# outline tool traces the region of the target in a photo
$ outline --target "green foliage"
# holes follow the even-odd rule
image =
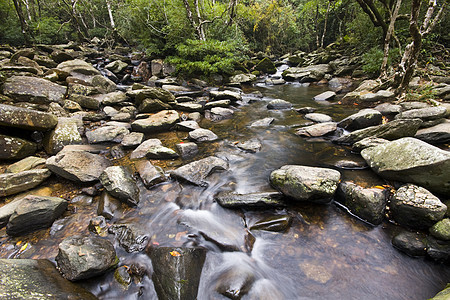
[[[33,33],[33,38],[36,43],[49,44],[62,43],[65,39],[65,35],[68,33],[69,27],[68,25],[62,25],[61,27],[60,21],[53,17],[43,17],[36,22],[31,23],[30,27]]]
[[[379,75],[380,71],[380,67],[382,63],[383,57],[383,51],[376,47],[371,49],[366,53],[362,56],[363,63],[362,68],[365,73],[372,77],[376,77]]]
[[[424,85],[426,86],[421,86],[421,88],[417,90],[409,90],[405,97],[406,101],[418,101],[429,102],[427,101],[436,99],[437,95],[433,85]]]
[[[0,19],[2,20],[0,23],[0,44],[5,44],[18,45],[23,44],[24,40],[21,30],[20,26],[19,21],[15,12],[14,7],[10,1],[0,1]]]
[[[185,43],[176,46],[177,55],[168,58],[168,62],[176,65],[178,73],[184,75],[210,75],[214,73],[229,74],[233,72],[235,64],[246,58],[245,54],[246,48],[232,41],[221,41],[213,40],[203,41],[188,39]]]

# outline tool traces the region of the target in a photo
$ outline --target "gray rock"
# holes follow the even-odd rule
[[[71,112],[75,112],[82,111],[82,109],[81,105],[74,101],[70,100],[64,100],[63,108],[67,111]]]
[[[11,215],[15,212],[16,208],[20,206],[22,204],[23,198],[19,198],[17,197],[13,200],[5,204],[1,207],[0,208],[0,228],[2,228],[7,225],[8,222]]]
[[[20,128],[23,129],[37,131],[46,131],[55,127],[58,121],[56,117],[49,113],[14,106],[8,105],[0,104],[0,126]]]
[[[401,112],[402,111],[402,107],[400,105],[396,105],[389,103],[383,103],[378,105],[373,109],[378,111],[384,116],[390,116],[395,115]]]
[[[121,144],[124,147],[130,148],[135,147],[141,144],[144,138],[144,134],[139,132],[131,132],[123,137]]]
[[[306,114],[315,112],[316,110],[316,108],[310,107],[300,107],[302,108],[295,109],[298,113],[302,114]]]
[[[120,143],[125,135],[129,134],[129,130],[124,127],[120,126],[103,126],[94,130],[86,132],[86,136],[90,144],[96,143],[109,142],[113,142]]]
[[[91,65],[88,63],[80,59],[76,59],[72,60],[64,61],[57,66],[57,69],[62,70],[60,71],[66,72],[75,77],[79,76],[80,74],[83,75],[100,75],[100,72]]]
[[[361,101],[365,102],[369,102],[384,101],[391,99],[395,97],[395,93],[391,91],[381,90],[377,91],[379,92],[374,93],[368,92],[370,93],[363,94],[359,97]]]
[[[445,122],[428,128],[423,128],[418,130],[415,136],[415,138],[416,138],[431,144],[442,144],[450,142],[450,121],[446,120]]]
[[[127,204],[131,206],[136,206],[139,202],[139,190],[130,172],[126,167],[120,166],[112,166],[105,169],[99,177],[100,181],[105,188],[112,196],[117,198]]]
[[[67,179],[78,182],[90,182],[97,181],[102,171],[112,164],[107,159],[99,155],[83,151],[78,151],[64,150],[64,149],[56,155],[47,159],[46,165],[49,170],[58,175]]]
[[[251,126],[249,127],[267,127],[271,125],[275,119],[271,117],[268,117],[263,119],[255,121],[249,125]]]
[[[53,102],[57,102],[61,104],[65,96],[67,88],[65,87],[41,78],[22,76],[14,76],[7,79],[3,86],[3,94],[17,101],[21,101],[40,104],[47,104]]]
[[[261,142],[258,139],[254,138],[243,142],[239,142],[236,146],[240,149],[246,152],[253,153],[259,152],[261,150],[262,146]]]
[[[404,102],[400,103],[400,105],[402,108],[402,110],[406,110],[405,111],[418,109],[429,108],[430,106],[429,104],[425,102],[414,101],[410,101],[408,102]]]
[[[318,101],[328,101],[333,99],[336,95],[336,93],[332,91],[327,91],[313,97],[313,100]]]
[[[249,84],[256,80],[256,75],[250,74],[240,74],[230,77],[230,83],[233,84]]]
[[[450,241],[450,220],[449,218],[445,218],[438,222],[433,225],[429,230],[431,235],[440,240]]]
[[[121,72],[127,68],[128,66],[128,64],[120,60],[116,60],[106,65],[105,68],[111,71],[116,74]]]
[[[417,118],[422,120],[425,121],[433,120],[445,117],[447,113],[447,111],[445,107],[441,106],[437,106],[435,107],[430,107],[418,109],[415,109],[404,111],[396,115],[395,119],[415,119]]]
[[[208,186],[208,182],[206,182],[207,177],[213,173],[217,171],[228,170],[228,163],[222,159],[212,156],[210,156],[203,159],[190,163],[172,171],[170,173],[172,177],[200,186],[204,187]]]
[[[362,109],[357,113],[353,114],[346,118],[342,120],[338,123],[338,126],[343,128],[347,130],[356,130],[364,128],[371,126],[375,126],[382,123],[382,114],[378,110],[370,109]]]
[[[149,255],[152,261],[153,269],[152,279],[159,299],[165,300],[197,299],[197,294],[204,262],[206,258],[207,249],[201,248],[162,247],[161,247],[156,248],[150,248]]]
[[[386,190],[375,188],[364,188],[351,182],[341,182],[336,193],[338,201],[348,208],[350,212],[362,219],[372,224],[377,225],[382,223],[384,217],[387,200],[387,195]]]
[[[128,253],[139,252],[143,251],[148,244],[149,236],[141,231],[138,227],[130,224],[115,224],[110,226],[108,230],[110,234],[111,233],[115,234],[115,237],[121,247],[123,247]]]
[[[433,89],[433,91],[438,97],[443,98],[449,94],[450,94],[450,85],[448,84],[446,84],[440,87],[436,88]]]
[[[94,97],[77,94],[71,94],[69,98],[69,100],[73,101],[77,103],[83,108],[95,110],[99,109],[100,105],[100,101]]]
[[[120,112],[111,117],[112,122],[113,121],[124,122],[129,122],[133,118],[133,114],[126,112]]]
[[[218,276],[214,281],[216,286],[216,291],[221,294],[228,298],[233,299],[240,299],[247,294],[250,290],[255,280],[255,275],[253,271],[245,264],[240,264],[235,262],[232,266],[221,272]]]
[[[157,99],[152,99],[148,98],[143,100],[138,109],[139,112],[144,113],[158,112],[164,110],[171,109],[172,107],[168,104],[161,101]]]
[[[20,138],[8,136],[0,134],[0,160],[22,159],[23,158],[34,154],[37,149],[37,145],[34,143]]]
[[[141,119],[137,120],[132,123],[132,129],[135,131],[147,133],[162,131],[169,129],[176,123],[179,121],[179,116],[177,112],[173,110],[165,110],[152,115],[145,119]]]
[[[210,94],[211,98],[217,101],[218,100],[225,100],[238,101],[242,100],[242,97],[240,93],[229,90],[226,90],[222,91],[210,91]]]
[[[148,151],[148,149],[162,146],[162,142],[158,139],[148,139],[142,143],[131,153],[130,157],[131,159],[135,159],[144,158],[146,155]]]
[[[110,106],[106,106],[103,108],[103,112],[109,117],[112,117],[119,113],[119,111],[114,108]]]
[[[57,126],[54,129],[46,134],[44,140],[44,148],[48,154],[53,155],[62,150],[64,146],[74,144],[82,144],[82,138],[78,130],[78,123],[76,119],[72,118],[59,117]]]
[[[45,164],[46,159],[34,156],[30,156],[21,160],[10,165],[6,168],[5,173],[17,173],[30,170],[35,168],[41,165]]]
[[[299,80],[302,82],[320,81],[324,77],[326,73],[332,72],[332,68],[327,64],[320,64],[318,65],[313,65],[305,67],[292,67],[284,71],[282,75],[285,80],[290,81],[295,80]]]
[[[392,198],[390,204],[392,215],[395,221],[402,225],[408,226],[414,228],[422,229],[427,228],[442,220],[447,210],[446,205],[442,203],[439,199],[424,188],[411,184],[407,184],[400,187],[396,192]]]
[[[223,99],[225,100],[220,100],[208,102],[205,105],[205,109],[210,109],[216,107],[221,107],[226,108],[230,106],[231,104],[231,100],[226,99],[228,100]]]
[[[329,116],[325,114],[317,113],[308,113],[303,117],[314,122],[320,123],[331,122],[332,120],[333,119]]]
[[[342,136],[333,141],[339,144],[352,144],[361,140],[368,137],[373,137],[382,138],[390,140],[398,139],[404,137],[414,136],[419,128],[422,122],[420,119],[403,119],[399,120],[395,120],[384,124],[369,127],[357,130]]]
[[[398,140],[374,147],[364,149],[361,154],[371,168],[379,175],[387,179],[413,183],[420,185],[435,192],[446,194],[450,193],[450,153],[433,146],[414,138],[403,138]]]
[[[105,94],[100,96],[99,99],[103,105],[117,105],[127,101],[128,99],[127,95],[124,92],[118,91],[114,92],[113,92]]]
[[[279,99],[275,99],[275,100],[270,101],[268,105],[267,106],[268,109],[274,109],[278,110],[283,109],[291,109],[292,107],[292,103],[289,102],[284,100]]]
[[[393,246],[405,253],[411,256],[426,256],[426,248],[427,248],[425,235],[414,232],[404,231],[393,237],[392,242]]]
[[[292,218],[288,215],[276,215],[269,217],[261,220],[257,222],[250,227],[250,230],[263,230],[267,231],[280,232],[285,231],[288,229],[292,222]]]
[[[197,144],[196,144],[192,142],[188,142],[186,143],[180,143],[176,145],[178,151],[183,159],[188,159],[193,157],[198,154],[199,151],[198,148]]]
[[[49,177],[52,173],[47,169],[35,169],[33,170],[29,170],[16,173],[10,173],[0,174],[0,197],[8,196],[31,189],[39,185]]]
[[[232,192],[221,192],[214,197],[214,200],[222,206],[228,208],[240,208],[269,207],[283,207],[286,205],[283,199],[283,195],[277,192],[265,192],[244,194],[240,194]]]
[[[10,217],[8,222],[6,231],[9,236],[20,236],[41,229],[50,227],[57,218],[63,214],[69,204],[65,199],[54,197],[49,197],[29,195],[24,197],[19,206],[17,206],[14,212]]]
[[[132,159],[136,159],[146,157],[152,159],[168,159],[177,158],[178,154],[173,150],[169,148],[162,146],[161,140],[155,139],[149,139],[144,142],[135,149],[132,153],[130,157]]]
[[[114,268],[119,262],[115,252],[114,247],[108,240],[95,236],[84,237],[80,236],[74,236],[64,239],[59,245],[59,252],[55,259],[61,272],[66,279],[73,281],[94,277],[105,273],[110,269]]]
[[[135,99],[136,104],[140,105],[143,100],[148,98],[153,99],[157,99],[165,103],[174,102],[175,100],[175,96],[171,93],[161,88],[144,86],[140,85],[138,89],[134,89],[133,85],[132,90],[127,92],[126,94],[131,97]]]
[[[447,264],[450,262],[450,242],[448,241],[444,241],[435,239],[431,236],[430,235],[427,239],[427,255],[431,258],[439,262],[441,262]]]
[[[380,145],[388,143],[389,141],[385,139],[372,137],[367,137],[369,138],[365,138],[353,144],[352,149],[353,150],[359,152],[360,152],[365,149],[370,147],[374,147]]]
[[[196,121],[192,121],[192,120],[190,121],[183,121],[179,123],[177,123],[175,127],[177,130],[184,131],[192,131],[196,129],[199,129],[200,127]]]
[[[193,102],[184,102],[182,103],[178,103],[175,105],[175,109],[180,110],[186,112],[199,112],[203,111],[203,106],[201,103]]]
[[[118,217],[118,212],[120,209],[122,205],[122,203],[119,199],[115,198],[105,191],[103,191],[101,195],[98,203],[97,212],[98,215],[110,220],[114,218],[114,217]]]
[[[97,298],[93,294],[81,287],[63,278],[56,269],[53,263],[45,259],[0,259],[0,278],[3,278],[0,282],[0,299],[75,299],[96,300]]]
[[[189,132],[189,139],[194,141],[195,142],[203,142],[214,141],[218,139],[218,136],[211,131],[207,129],[203,129],[201,128]]]
[[[166,181],[166,177],[163,171],[160,167],[156,167],[149,161],[145,160],[141,160],[136,163],[135,166],[144,184],[147,188],[151,188],[153,186],[162,182]]]
[[[303,127],[296,130],[295,134],[299,136],[312,137],[318,137],[327,135],[335,132],[337,128],[337,123],[333,122],[325,122]]]
[[[340,174],[338,171],[330,169],[293,165],[286,165],[274,171],[270,174],[270,182],[272,186],[287,196],[296,200],[307,201],[318,203],[326,203],[330,201],[336,191],[340,178]]]

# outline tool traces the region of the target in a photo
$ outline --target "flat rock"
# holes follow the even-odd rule
[[[282,207],[286,205],[283,199],[283,195],[277,192],[264,192],[258,193],[240,194],[232,192],[221,192],[214,197],[214,200],[222,206],[228,208],[239,208],[270,207]]]
[[[162,131],[169,129],[176,123],[179,121],[179,116],[177,112],[173,110],[164,110],[144,119],[140,119],[135,121],[131,124],[133,130],[139,132],[148,133]]]
[[[440,201],[439,199],[424,188],[411,184],[407,184],[400,187],[395,193],[390,201],[390,205],[392,216],[399,224],[419,229],[424,229],[429,227],[442,220],[447,210],[447,206]]]
[[[320,123],[331,122],[332,120],[333,119],[329,116],[325,114],[319,113],[308,113],[303,117],[314,122]]]
[[[185,143],[180,143],[175,146],[183,159],[188,159],[193,157],[198,154],[199,150],[198,149],[198,145],[193,142],[189,142]]]
[[[313,97],[313,100],[318,101],[328,101],[333,99],[336,95],[336,93],[332,91],[327,91]]]
[[[46,131],[55,127],[58,121],[56,117],[52,114],[39,111],[8,105],[0,104],[0,126],[20,128],[23,129],[35,131]]]
[[[364,102],[368,102],[385,101],[391,99],[395,97],[395,93],[390,91],[383,90],[379,90],[379,91],[375,93],[371,93],[371,92],[363,94],[360,96],[360,100]]]
[[[269,117],[255,121],[249,125],[251,126],[249,127],[267,127],[271,125],[275,119],[271,117]]]
[[[134,85],[131,91],[126,92],[127,96],[134,98],[136,103],[140,105],[143,100],[148,98],[153,99],[157,99],[165,103],[174,102],[175,100],[175,96],[170,92],[158,87],[154,87],[142,86],[143,88],[134,89]]]
[[[19,206],[18,205],[10,217],[8,222],[6,231],[9,236],[19,236],[41,229],[50,227],[57,218],[62,215],[68,206],[68,202],[64,199],[56,197],[46,197],[42,196],[28,195],[21,202]]]
[[[125,135],[129,134],[129,130],[122,126],[103,126],[98,128],[91,131],[86,132],[86,136],[90,144],[106,142],[113,142],[120,143]]]
[[[307,201],[318,203],[326,203],[330,201],[336,190],[341,176],[339,172],[335,170],[324,168],[320,168],[296,165],[286,165],[274,171],[270,174],[270,182],[272,186],[287,196],[296,200]]]
[[[132,132],[130,133],[125,135],[122,140],[120,144],[124,147],[130,148],[135,147],[141,144],[144,138],[144,134],[139,132]]]
[[[142,143],[131,153],[130,158],[132,159],[136,159],[143,158],[145,157],[147,153],[149,148],[159,147],[162,146],[162,142],[158,139],[148,139]]]
[[[450,153],[417,139],[407,137],[381,145],[364,149],[361,154],[371,168],[379,175],[387,179],[413,183],[424,187],[434,192],[446,194],[450,193]]]
[[[240,149],[246,152],[253,153],[259,152],[261,150],[262,146],[261,142],[256,138],[254,138],[243,142],[239,142],[239,143],[235,145]]]
[[[175,129],[182,131],[192,131],[196,129],[199,129],[200,127],[198,123],[195,121],[192,120],[188,121],[184,121],[180,122],[175,125]]]
[[[212,130],[204,129],[200,128],[189,132],[189,139],[194,141],[195,142],[205,142],[214,141],[218,139],[218,136],[211,131]]]
[[[373,109],[378,111],[384,116],[392,116],[397,114],[401,112],[402,111],[402,107],[399,105],[397,105],[389,103],[383,103],[378,105]]]
[[[100,181],[107,191],[114,197],[115,197],[131,206],[136,206],[139,202],[139,190],[134,180],[130,171],[126,167],[120,166],[112,166],[107,168],[103,171],[99,177]]]
[[[393,246],[399,250],[411,256],[426,256],[426,238],[424,234],[417,233],[415,232],[403,231],[393,237],[392,242]]]
[[[57,66],[57,69],[62,70],[60,71],[66,72],[75,77],[76,77],[80,74],[85,75],[100,75],[100,72],[91,65],[83,60],[79,59],[75,59],[73,60],[68,60],[61,63]]]
[[[79,132],[78,127],[79,123],[75,118],[71,118],[59,117],[57,126],[54,129],[46,134],[44,140],[44,148],[48,154],[54,155],[61,150],[67,145],[78,144],[82,144],[82,138]]]
[[[118,91],[114,91],[116,92],[113,92],[97,96],[103,105],[119,105],[124,102],[128,101],[128,97],[124,92]]]
[[[139,174],[139,175],[147,188],[151,188],[153,186],[162,182],[166,181],[166,177],[162,169],[159,167],[154,166],[150,161],[145,160],[141,160],[136,163],[135,166]]]
[[[296,130],[295,134],[299,136],[312,137],[318,137],[323,136],[334,133],[336,131],[337,127],[337,123],[333,122],[325,122],[303,127]]]
[[[46,164],[47,168],[56,174],[67,179],[78,182],[89,182],[98,181],[100,174],[112,164],[105,158],[99,155],[83,151],[79,151],[63,150],[56,155],[47,159]]]
[[[228,163],[222,159],[217,157],[211,156],[200,160],[190,163],[172,171],[170,173],[172,177],[203,187],[208,186],[208,182],[206,182],[207,177],[211,174],[217,171],[222,171],[228,169]]]
[[[357,130],[342,136],[333,141],[339,144],[352,144],[361,140],[368,137],[373,137],[382,138],[390,140],[398,139],[403,137],[407,137],[414,136],[419,128],[422,122],[420,119],[399,119],[401,120],[396,120],[383,124],[369,127]]]
[[[223,100],[219,100],[208,102],[205,105],[205,109],[210,109],[216,107],[221,107],[226,108],[230,106],[231,104],[231,100],[225,99]]]
[[[212,99],[217,100],[227,100],[238,101],[242,100],[242,97],[240,93],[229,90],[225,90],[223,91],[210,91],[210,95]]]
[[[289,102],[284,100],[279,99],[275,99],[275,100],[270,101],[267,106],[268,109],[273,109],[277,110],[284,109],[291,109],[292,107],[292,103]]]
[[[138,111],[142,113],[147,113],[158,112],[164,110],[170,109],[172,108],[170,104],[165,103],[160,100],[156,99],[147,98],[142,101],[138,108]]]
[[[218,107],[214,107],[210,110],[209,114],[205,114],[205,116],[209,119],[213,121],[219,121],[232,118],[234,114],[234,110],[228,108]]]
[[[22,76],[14,76],[7,79],[3,86],[3,94],[19,102],[27,102],[41,104],[47,104],[53,102],[62,103],[66,93],[67,87],[59,85],[44,79],[34,77]]]
[[[395,119],[415,119],[417,118],[426,121],[438,119],[445,117],[447,115],[447,111],[445,107],[441,106],[438,106],[434,107],[430,107],[418,109],[413,109],[404,111],[396,115]]]
[[[0,282],[0,299],[75,299],[96,300],[97,298],[93,294],[81,287],[63,278],[51,261],[44,259],[0,259],[0,278],[3,278]]]
[[[20,138],[8,136],[0,134],[0,160],[21,159],[34,154],[37,150],[37,144]]]
[[[373,137],[367,137],[369,138],[365,138],[357,142],[352,145],[352,150],[359,152],[360,152],[365,149],[370,147],[374,147],[380,145],[388,143],[389,141],[385,139]]]
[[[10,165],[6,168],[5,173],[17,173],[30,170],[35,168],[41,165],[45,164],[46,159],[34,156],[30,156],[21,160]]]
[[[89,96],[82,95],[78,94],[71,94],[69,98],[69,100],[73,101],[77,103],[83,108],[95,110],[99,109],[100,105],[100,101],[96,98]]]
[[[105,273],[110,269],[114,268],[118,264],[119,260],[117,257],[112,243],[105,239],[95,236],[84,237],[76,235],[65,239],[59,244],[59,252],[55,259],[62,275],[67,279],[73,281],[94,277]]]
[[[449,143],[450,141],[450,121],[446,120],[445,122],[428,128],[425,128],[419,129],[414,137],[421,140],[431,144],[442,144]]]
[[[349,116],[338,123],[338,126],[343,128],[347,130],[356,130],[364,128],[371,126],[375,126],[382,123],[382,114],[378,110],[372,109],[363,109],[358,112]]]
[[[338,201],[348,208],[350,212],[362,219],[372,224],[377,225],[382,223],[385,213],[385,209],[387,201],[387,193],[385,189],[371,188],[364,188],[351,182],[341,182],[336,193]]]
[[[0,197],[11,195],[31,189],[39,185],[49,177],[52,173],[47,169],[35,169],[31,170],[28,170],[16,173],[10,173],[0,174]]]

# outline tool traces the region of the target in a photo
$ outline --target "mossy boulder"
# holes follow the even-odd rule
[[[446,218],[442,220],[433,225],[430,229],[430,234],[437,238],[437,239],[449,241],[450,239],[450,218]]]
[[[256,63],[255,69],[262,72],[263,73],[273,74],[276,73],[277,70],[274,63],[268,58],[266,57],[267,58],[263,58],[257,65]]]

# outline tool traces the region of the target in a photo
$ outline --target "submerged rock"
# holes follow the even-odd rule
[[[241,142],[239,142],[236,146],[240,149],[246,152],[253,153],[259,152],[261,150],[262,146],[261,142],[257,139],[255,138],[247,141]]]
[[[6,231],[9,236],[19,236],[41,229],[50,227],[55,220],[65,211],[69,203],[64,199],[56,197],[48,197],[28,195],[21,201],[19,206],[16,207],[14,213],[10,216]]]
[[[280,191],[284,194],[296,200],[307,201],[318,203],[326,203],[330,201],[336,190],[341,176],[338,171],[330,169],[304,166],[294,165],[286,165],[274,171],[270,174],[270,182],[272,186]]]
[[[87,182],[98,181],[100,174],[112,164],[105,158],[99,155],[90,153],[85,151],[77,151],[63,150],[56,155],[47,159],[46,164],[47,168],[54,173],[72,181],[81,182]]]
[[[241,207],[245,208],[262,207],[280,207],[285,206],[285,202],[283,200],[283,195],[277,192],[265,192],[244,194],[240,194],[232,192],[221,192],[214,197],[214,200],[222,206],[229,208],[236,208]]]
[[[204,262],[206,258],[207,249],[201,248],[162,247],[161,247],[156,248],[150,248],[149,255],[152,261],[153,269],[152,279],[159,299],[164,300],[172,300],[197,299],[197,294]]]
[[[55,259],[61,272],[66,279],[73,281],[89,278],[103,274],[117,265],[119,261],[117,257],[113,245],[107,240],[97,236],[82,237],[77,235],[64,239],[59,245],[59,252]]]
[[[279,99],[275,99],[275,100],[270,101],[268,105],[267,103],[267,108],[270,109],[280,110],[281,109],[291,109],[292,107],[292,103],[289,102],[284,100]]]
[[[124,248],[126,251],[130,253],[143,251],[147,245],[149,239],[148,235],[143,232],[136,226],[129,224],[115,224],[110,226],[108,230],[111,233],[115,234],[115,239],[119,242],[120,246]]]
[[[97,214],[106,218],[110,220],[117,216],[117,211],[121,208],[122,204],[122,203],[119,199],[115,198],[105,191],[103,191],[103,192],[100,196],[97,209]]]
[[[251,126],[249,127],[267,127],[271,125],[275,119],[271,117],[270,117],[255,121],[249,125]]]
[[[217,171],[228,170],[228,163],[222,159],[217,157],[211,156],[206,158],[193,162],[178,168],[170,173],[172,177],[203,187],[208,186],[206,179],[209,175]]]
[[[250,230],[263,230],[268,231],[279,232],[287,230],[292,222],[292,217],[291,217],[287,215],[274,215],[276,216],[269,217],[259,221],[250,227]]]
[[[0,282],[0,299],[73,299],[96,300],[97,298],[91,293],[78,285],[74,284],[63,278],[51,261],[44,259],[0,259],[0,278],[3,278]]]
[[[235,300],[240,299],[249,292],[255,280],[255,275],[252,270],[245,265],[240,265],[236,263],[231,267],[228,268],[220,273],[215,281],[216,283],[216,291],[221,294],[231,299]]]
[[[447,210],[447,206],[441,202],[438,198],[425,189],[421,187],[411,184],[407,184],[400,187],[396,192],[392,198],[390,204],[392,215],[395,221],[402,225],[405,225],[414,228],[422,229],[427,228],[442,220]]]
[[[198,148],[197,144],[196,144],[192,142],[189,142],[185,143],[180,143],[175,146],[183,159],[188,159],[193,157],[198,154],[199,151]]]
[[[364,149],[361,154],[368,164],[376,173],[385,178],[397,181],[414,183],[436,192],[446,194],[450,193],[450,153],[436,147],[414,138],[403,138],[398,140],[374,147]]]
[[[337,199],[344,205],[354,214],[364,220],[372,224],[377,225],[382,223],[384,217],[387,200],[387,194],[385,190],[376,188],[368,188],[366,189],[351,182],[340,182],[337,192]]]
[[[107,191],[114,197],[115,197],[131,206],[136,206],[139,202],[139,190],[130,172],[126,167],[120,166],[114,166],[106,168],[99,177],[100,181]]]
[[[318,101],[328,101],[333,99],[336,95],[336,93],[332,91],[327,91],[313,97],[313,100]]]
[[[405,253],[411,256],[425,256],[427,247],[426,242],[426,235],[417,233],[414,232],[404,231],[393,237],[392,242],[393,246]]]

